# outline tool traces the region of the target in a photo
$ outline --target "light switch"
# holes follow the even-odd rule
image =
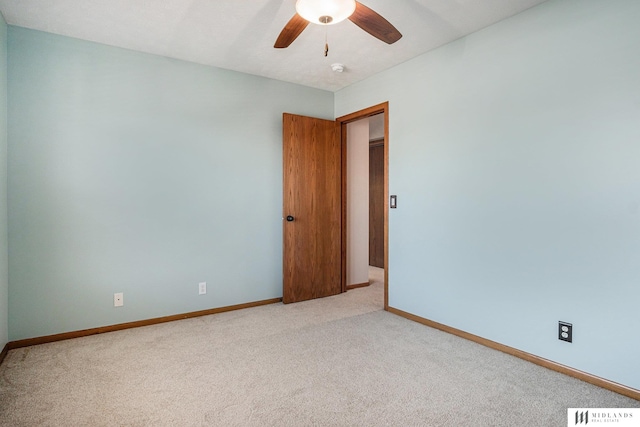
[[[397,208],[397,196],[395,195],[391,195],[390,198],[390,208],[393,209]]]

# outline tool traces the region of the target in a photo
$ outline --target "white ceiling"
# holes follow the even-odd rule
[[[339,89],[520,12],[547,0],[360,0],[366,5],[385,17],[403,34],[403,38],[392,46],[379,41],[348,21],[326,27],[330,49],[328,58],[323,56],[325,27],[311,24],[288,49],[274,49],[273,45],[282,28],[295,13],[295,0],[0,0],[0,10],[9,24],[135,50],[267,77],[332,91]],[[332,72],[330,65],[337,62],[343,63],[347,69],[341,74]]]

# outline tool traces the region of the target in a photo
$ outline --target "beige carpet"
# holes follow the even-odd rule
[[[290,305],[272,305],[10,351],[0,370],[0,425],[13,426],[566,426],[566,407],[640,407],[639,402],[404,319],[382,310],[381,270],[373,268],[374,285],[333,297]]]

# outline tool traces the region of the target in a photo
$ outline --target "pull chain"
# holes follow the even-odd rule
[[[327,57],[328,55],[329,48],[327,38],[328,29],[326,25],[325,28],[325,47],[324,56]]]

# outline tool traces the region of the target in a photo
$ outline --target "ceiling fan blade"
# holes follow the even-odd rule
[[[393,44],[401,38],[402,34],[390,23],[383,17],[376,12],[356,1],[356,11],[348,18],[356,25],[373,36],[389,44]]]
[[[285,26],[279,35],[274,45],[275,48],[287,48],[302,32],[307,26],[309,22],[296,13]]]

